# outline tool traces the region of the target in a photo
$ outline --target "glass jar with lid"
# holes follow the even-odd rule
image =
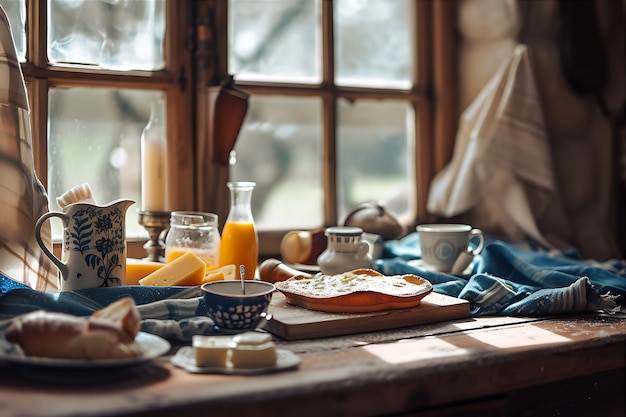
[[[170,228],[167,234],[165,243],[166,249],[166,263],[187,252],[193,252],[206,263],[207,267],[217,267],[219,262],[219,256],[221,240],[218,225],[218,215],[211,213],[198,212],[190,211],[175,211],[171,213],[170,222]]]

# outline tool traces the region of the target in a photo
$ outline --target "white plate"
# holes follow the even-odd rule
[[[172,364],[185,370],[191,373],[231,374],[232,375],[248,375],[261,374],[281,371],[297,367],[301,361],[299,357],[290,351],[282,349],[277,349],[277,362],[275,366],[262,368],[227,368],[199,367],[195,365],[195,356],[192,346],[186,346],[179,349],[171,359]]]
[[[156,358],[168,352],[171,347],[170,343],[166,340],[158,336],[140,331],[136,337],[135,342],[142,348],[142,355],[138,357],[117,359],[95,360],[83,360],[51,358],[28,356],[24,355],[19,348],[16,348],[7,342],[0,345],[0,361],[5,361],[9,363],[33,367],[58,368],[91,369],[89,368],[108,368],[133,365],[139,364]]]

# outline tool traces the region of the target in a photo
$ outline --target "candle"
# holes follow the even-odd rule
[[[166,149],[167,151],[165,132],[161,118],[163,104],[163,100],[157,100],[152,103],[151,118],[142,133],[141,140],[141,181],[142,211],[167,211],[166,196]]]

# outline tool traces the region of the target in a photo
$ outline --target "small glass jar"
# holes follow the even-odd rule
[[[217,267],[219,262],[219,256],[221,240],[218,225],[218,216],[212,213],[208,213],[188,211],[175,211],[171,213],[170,222],[170,228],[167,235],[165,243],[166,249],[166,262],[169,262],[186,252],[193,252],[206,263],[207,267]]]

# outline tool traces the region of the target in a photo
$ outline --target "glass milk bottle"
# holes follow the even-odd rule
[[[251,209],[251,196],[256,183],[252,182],[228,182],[227,185],[230,190],[230,210],[223,229],[221,238],[220,255],[220,266],[234,264],[238,270],[241,265],[245,265],[245,279],[251,280],[254,279],[258,261],[258,237]]]
[[[207,270],[216,268],[219,262],[220,240],[218,217],[216,214],[190,211],[175,211],[171,213],[170,222],[170,227],[166,239],[166,262],[169,262],[187,252],[193,252],[206,263]]]

